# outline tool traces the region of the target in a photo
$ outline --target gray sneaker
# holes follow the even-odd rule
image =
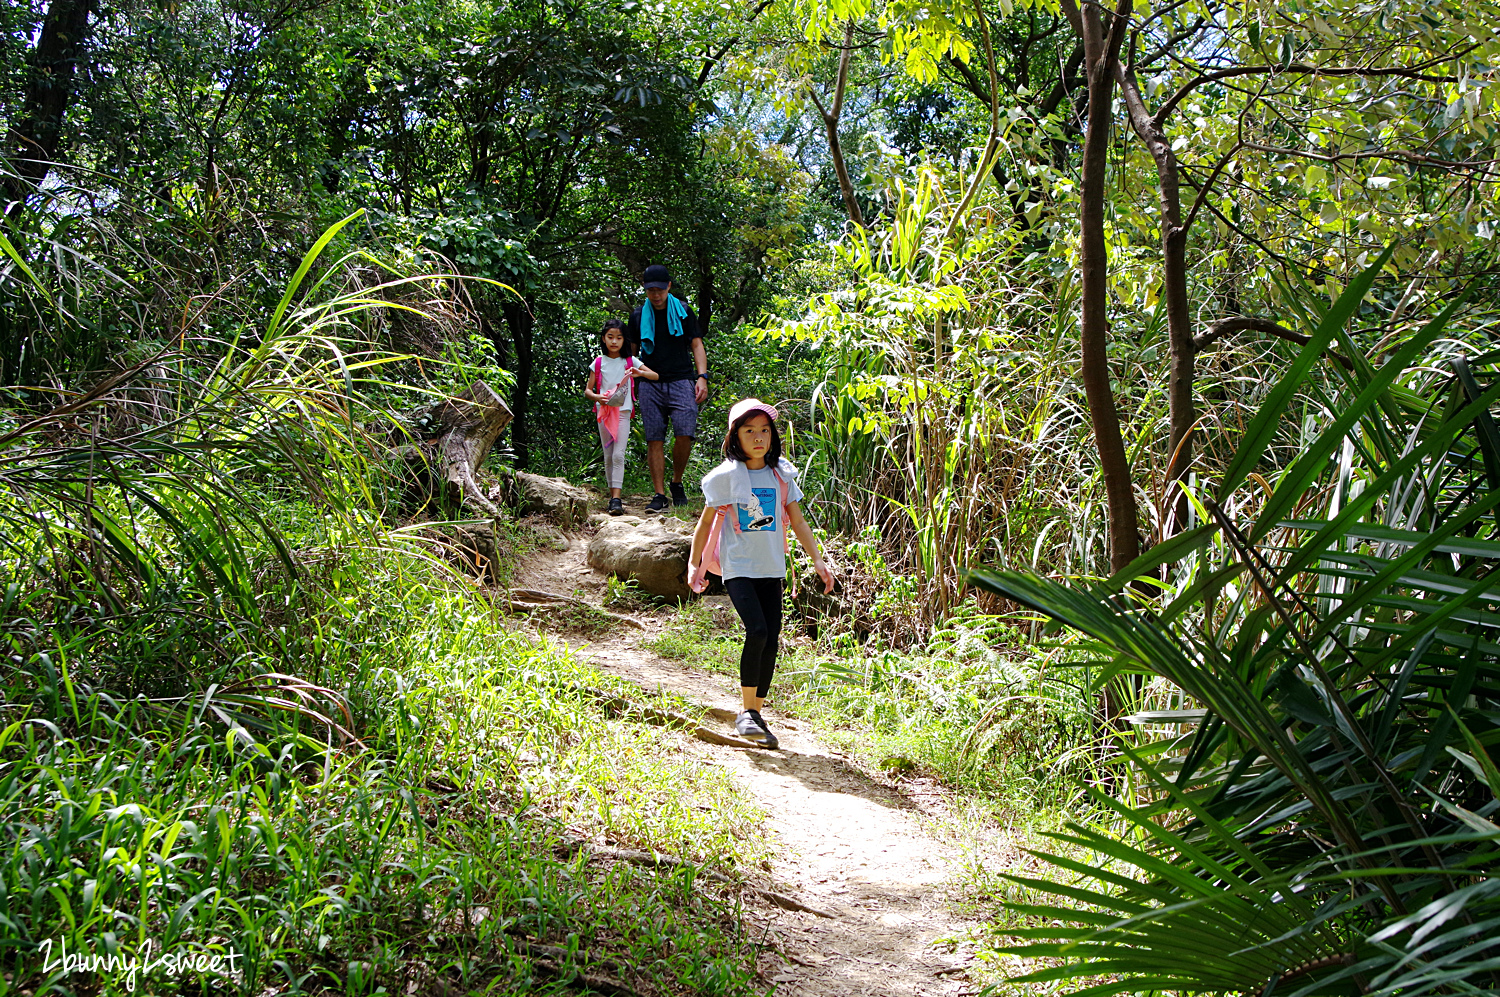
[[[736,732],[739,736],[756,743],[765,748],[774,749],[778,747],[779,742],[761,716],[758,710],[745,710],[738,715],[735,726]]]

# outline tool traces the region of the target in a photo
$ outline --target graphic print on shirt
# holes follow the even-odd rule
[[[752,488],[753,493],[762,510],[762,516],[753,518],[748,510],[738,505],[739,527],[742,532],[775,531],[775,508],[777,488]]]

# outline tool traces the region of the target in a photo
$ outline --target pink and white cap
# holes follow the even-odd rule
[[[745,398],[734,405],[730,410],[727,423],[732,427],[741,418],[754,412],[763,412],[774,421],[780,415],[775,407],[756,398]]]

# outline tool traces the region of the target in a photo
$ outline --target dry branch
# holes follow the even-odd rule
[[[565,975],[561,964],[583,962],[608,968],[610,972],[618,976],[626,975],[626,968],[611,960],[600,959],[585,952],[570,953],[566,950],[558,947],[517,939],[512,941],[516,950],[541,961],[536,966],[556,976]],[[641,997],[639,992],[616,980],[585,972],[575,967],[576,979],[585,984],[589,989],[616,997]]]
[[[580,599],[547,592],[540,590],[520,588],[508,590],[507,603],[510,610],[533,611],[559,608],[564,605],[580,605],[617,621],[636,627],[644,632],[646,628],[641,622],[631,617],[611,612]]]

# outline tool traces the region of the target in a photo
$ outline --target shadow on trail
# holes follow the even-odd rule
[[[745,755],[752,766],[763,772],[796,779],[811,791],[849,795],[896,810],[915,811],[919,809],[912,801],[889,789],[873,782],[844,759],[817,754],[806,754],[785,749],[780,751],[746,750]]]

